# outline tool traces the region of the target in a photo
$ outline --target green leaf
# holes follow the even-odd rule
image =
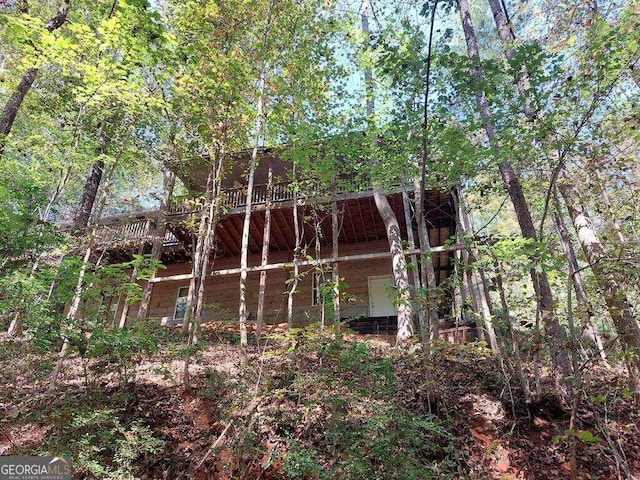
[[[584,443],[596,443],[600,441],[600,439],[592,434],[591,432],[584,430],[580,430],[576,432],[576,436]]]

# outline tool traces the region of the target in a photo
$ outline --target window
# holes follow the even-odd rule
[[[326,304],[332,301],[333,295],[333,291],[332,272],[330,271],[318,272],[313,273],[312,305],[315,306]]]
[[[176,301],[174,313],[174,320],[183,320],[185,316],[187,300],[188,292],[190,287],[180,287]]]

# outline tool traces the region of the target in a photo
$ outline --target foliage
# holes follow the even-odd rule
[[[138,478],[134,473],[141,470],[140,465],[150,461],[151,455],[161,452],[166,442],[154,436],[154,432],[140,419],[125,423],[118,417],[123,413],[117,410],[108,408],[99,410],[83,410],[76,412],[67,428],[65,435],[67,441],[65,453],[74,459],[74,471],[84,474],[88,478],[134,480]]]

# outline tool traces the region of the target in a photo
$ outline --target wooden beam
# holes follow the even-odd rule
[[[391,257],[391,252],[377,252],[379,253],[356,254],[336,257],[338,259],[325,258],[310,260],[302,260],[298,262],[298,266],[306,266],[322,264],[329,264],[335,261],[339,262],[356,261],[365,261]],[[293,262],[282,262],[280,263],[270,264],[263,266],[254,266],[247,269],[248,272],[256,272],[266,270],[273,270],[287,268],[293,268]],[[185,274],[157,277],[151,280],[155,283],[170,281],[179,281],[191,279],[191,273]],[[453,251],[466,249],[463,244],[456,244],[449,246],[432,247],[432,253]],[[209,275],[214,276],[232,275],[240,273],[240,267],[213,271]],[[412,255],[421,254],[418,249],[404,251],[404,255]]]
[[[287,238],[283,233],[279,225],[279,220],[276,216],[274,211],[273,213],[272,226],[273,233],[277,233],[281,239],[277,239],[275,234],[273,240],[276,241],[271,243],[270,248],[272,248],[275,242],[276,247],[275,250],[279,252],[283,251],[283,247],[280,245],[287,245]]]
[[[367,225],[364,219],[364,216],[362,206],[360,202],[357,202],[356,204],[358,211],[358,218],[360,219],[361,223],[362,231],[364,235],[365,239],[365,241],[370,241],[369,235],[367,231]],[[371,202],[369,199],[369,208],[371,208]],[[374,230],[375,228],[375,222],[374,225]]]
[[[241,233],[236,226],[234,222],[235,217],[229,217],[225,223],[225,227],[227,228],[227,231],[231,232],[237,236],[237,238],[241,238]],[[240,254],[240,248],[237,248],[237,254],[234,250],[233,256]],[[231,244],[236,245],[240,242],[233,242],[232,240]]]
[[[351,207],[348,202],[344,202],[344,208],[347,214],[352,231],[353,237],[352,237],[354,242],[358,241],[357,240],[357,232],[354,221],[353,216],[351,212]],[[349,240],[345,233],[345,242],[343,243],[349,243]]]
[[[215,243],[220,243],[225,254],[226,255],[233,256],[233,253],[231,249],[228,245],[225,237],[229,235],[224,228],[220,228],[220,224],[219,224],[215,234]],[[223,232],[220,231],[223,230]]]
[[[260,216],[260,214],[254,215],[252,211],[250,218],[250,238],[254,243],[256,245],[257,251],[261,251],[261,247],[263,243],[263,236],[264,222]],[[258,219],[262,221],[262,225],[258,224]]]
[[[376,224],[376,216],[374,212],[378,212],[377,208],[374,203],[373,197],[369,197],[370,211],[369,209],[371,216],[371,225],[373,226],[373,230],[375,237],[376,242],[377,241],[381,239],[380,238],[377,231]]]
[[[290,226],[284,213],[282,210],[277,210],[282,220],[282,224],[286,227],[286,229],[288,236],[285,236],[285,243],[288,245],[295,243],[295,239],[291,242],[289,242],[289,238],[295,238],[294,232],[293,231]]]

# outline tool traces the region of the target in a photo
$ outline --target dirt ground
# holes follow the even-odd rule
[[[207,333],[204,349],[193,358],[190,389],[181,384],[183,357],[164,349],[149,359],[139,359],[128,373],[103,360],[82,360],[75,355],[65,360],[63,375],[53,395],[46,392],[53,360],[27,346],[24,341],[1,339],[0,362],[3,372],[0,387],[0,455],[68,454],[74,456],[75,478],[231,479],[356,478],[356,463],[346,442],[363,446],[356,456],[365,478],[418,478],[402,467],[401,450],[388,455],[366,449],[379,438],[381,447],[392,451],[394,443],[407,441],[412,462],[419,455],[422,469],[433,473],[424,478],[512,479],[640,479],[640,414],[623,372],[592,365],[584,374],[584,388],[572,422],[571,411],[554,396],[544,395],[528,407],[499,362],[481,347],[440,345],[428,357],[421,349],[411,353],[394,348],[386,337],[343,335],[338,341],[282,334],[260,349],[251,347],[244,361],[234,333],[212,328]],[[395,436],[409,418],[432,419],[434,427],[414,426],[424,432],[425,446]],[[372,439],[355,437],[359,428]]]

